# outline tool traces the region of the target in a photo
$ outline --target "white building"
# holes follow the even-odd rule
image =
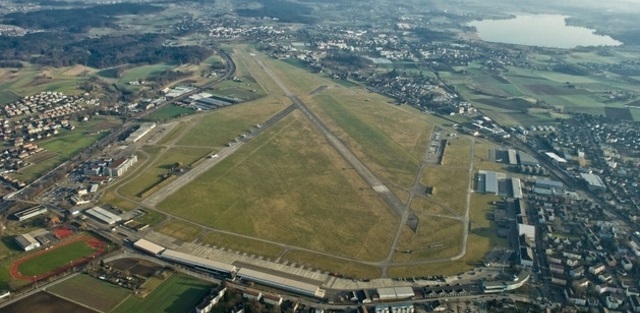
[[[40,247],[40,243],[34,238],[29,234],[23,234],[15,237],[15,242],[25,251],[30,251]]]

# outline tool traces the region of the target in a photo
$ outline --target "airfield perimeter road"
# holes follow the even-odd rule
[[[463,251],[455,257],[406,262],[393,262],[385,259],[378,261],[364,261],[306,248],[287,244],[262,238],[240,234],[215,228],[181,217],[157,209],[155,205],[159,203],[169,195],[182,187],[235,151],[247,141],[259,134],[255,132],[237,143],[218,153],[219,157],[208,159],[190,171],[181,176],[186,176],[190,172],[189,176],[178,178],[169,185],[161,189],[145,200],[141,202],[123,195],[116,191],[119,196],[148,209],[160,212],[171,219],[179,220],[199,226],[206,230],[271,244],[282,247],[287,250],[294,250],[312,253],[321,256],[331,257],[336,259],[378,267],[384,269],[390,266],[408,266],[441,263],[459,259],[466,254],[466,243],[468,235],[468,227],[465,226],[463,241]],[[288,89],[271,71],[260,59],[252,55],[255,60],[293,102],[289,107],[274,116],[260,128],[260,133],[298,107],[322,133],[335,148],[357,171],[401,218],[406,211],[408,214],[408,207],[403,203],[349,150],[304,104],[301,100],[291,93]],[[472,181],[469,177],[469,188],[467,195],[467,206],[464,221],[465,225],[469,224],[469,204]],[[472,161],[469,168],[471,175],[473,167]],[[473,145],[470,153],[473,157]]]

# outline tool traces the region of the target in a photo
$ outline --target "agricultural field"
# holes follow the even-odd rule
[[[48,292],[101,311],[106,312],[110,311],[120,304],[120,303],[133,292],[109,282],[100,280],[85,274],[81,274],[57,284],[47,289]]]
[[[25,64],[21,69],[9,68],[0,70],[0,104],[8,103],[16,98],[30,95],[44,91],[58,91],[67,94],[78,94],[82,92],[79,88],[80,84],[88,79],[96,70],[85,66],[77,65],[70,67],[53,68],[30,64]]]
[[[30,312],[47,313],[65,313],[69,312],[78,313],[95,313],[95,311],[70,301],[61,298],[47,292],[41,291],[4,307],[0,308],[0,313],[26,313]]]
[[[388,250],[397,219],[381,200],[350,167],[299,112],[294,112],[248,143],[240,150],[177,192],[171,195],[159,205],[160,209],[204,225],[238,233],[324,252],[366,260],[375,260],[383,257]],[[367,239],[376,236],[376,241]]]
[[[122,304],[112,311],[114,313],[147,312],[167,313],[180,312],[189,312],[208,294],[213,286],[209,283],[181,274],[173,274],[143,299],[133,295],[129,296]]]

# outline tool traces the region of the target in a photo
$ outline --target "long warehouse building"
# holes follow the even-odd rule
[[[165,251],[165,247],[156,244],[152,242],[145,239],[140,239],[134,243],[134,247],[145,252],[155,256],[161,255],[160,254]]]
[[[319,298],[325,298],[326,291],[322,289],[317,285],[312,284],[278,276],[245,268],[241,268],[236,275],[245,280],[251,281],[273,287]]]
[[[97,206],[86,210],[85,213],[106,224],[111,225],[112,225],[122,220],[122,218],[121,217],[116,215]]]
[[[237,271],[237,267],[233,265],[220,262],[195,256],[173,250],[167,249],[160,254],[160,257],[167,260],[202,269],[216,272],[231,276]]]

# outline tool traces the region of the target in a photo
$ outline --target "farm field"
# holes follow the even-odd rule
[[[136,296],[131,295],[120,305],[116,309],[111,312],[116,313],[143,312],[169,313],[178,312],[188,312],[194,308],[210,290],[213,286],[209,283],[181,274],[173,274],[143,299]]]
[[[47,289],[49,292],[99,310],[103,312],[109,312],[118,305],[128,296],[133,292],[109,282],[100,280],[85,274],[81,274],[55,285]]]
[[[27,313],[31,312],[46,313],[67,313],[71,312],[76,313],[95,313],[95,311],[56,296],[46,292],[39,292],[2,308],[0,308],[0,313]]]
[[[21,69],[3,69],[0,73],[0,103],[4,103],[12,101],[16,96],[21,97],[30,95],[44,91],[58,91],[67,94],[77,94],[81,92],[79,88],[80,84],[88,79],[96,70],[91,68],[79,65],[68,67],[55,68],[39,66],[39,65],[26,64]]]
[[[201,224],[225,230],[324,252],[366,260],[375,260],[384,256],[392,238],[391,230],[396,227],[397,219],[381,200],[354,171],[348,170],[349,166],[299,112],[293,112],[264,133],[247,144],[234,154],[162,202],[158,208]],[[374,235],[378,240],[367,240]]]

